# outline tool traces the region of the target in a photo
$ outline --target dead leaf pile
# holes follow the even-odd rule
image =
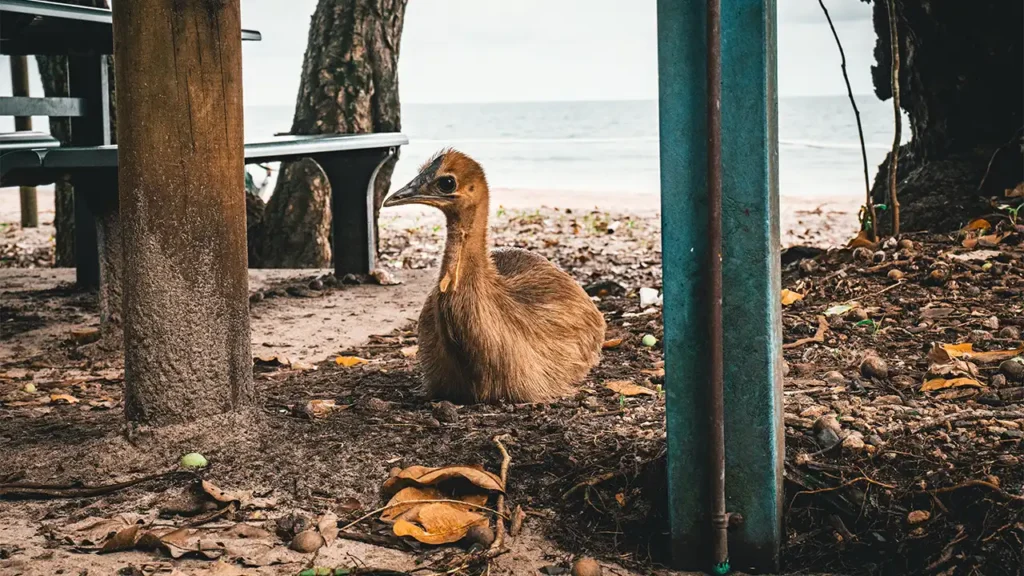
[[[423,543],[436,545],[456,542],[464,538],[472,527],[489,525],[489,520],[482,512],[491,494],[501,494],[504,490],[499,477],[479,467],[463,466],[452,466],[440,468],[431,468],[420,466],[410,466],[388,479],[382,487],[382,494],[389,499],[379,519],[392,525],[393,532],[398,536],[410,536]]]

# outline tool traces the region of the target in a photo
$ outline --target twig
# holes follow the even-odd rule
[[[188,472],[178,470],[150,475],[119,483],[99,486],[57,485],[30,483],[20,483],[0,484],[0,498],[85,498],[109,494],[144,482],[181,475],[192,475]]]
[[[1003,411],[985,410],[966,410],[959,412],[948,414],[923,421],[916,426],[909,427],[909,432],[913,434],[923,431],[931,430],[940,427],[949,422],[960,420],[995,419],[1011,420],[1024,418],[1024,412],[1007,410]]]
[[[511,458],[501,440],[508,438],[507,434],[493,437],[493,441],[502,455],[502,461],[500,469],[500,478],[503,492],[499,494],[497,501],[497,509],[499,514],[496,520],[496,536],[490,547],[491,550],[496,550],[501,548],[504,543],[505,529],[504,519],[505,491],[507,491],[507,476]]]
[[[442,503],[451,503],[487,511],[497,515],[499,517],[504,517],[501,513],[493,509],[460,500],[448,499],[418,499],[416,500],[406,500],[395,504],[389,505],[376,509],[365,514],[340,528],[340,531],[344,531],[354,526],[372,516],[395,508],[415,504]]]
[[[898,36],[896,20],[896,0],[887,0],[889,20],[891,61],[891,85],[893,98],[895,127],[893,144],[890,159],[889,185],[892,214],[892,237],[900,237],[900,207],[897,195],[897,179],[898,157],[901,140],[901,126],[902,122],[900,108],[899,73],[900,62]]]
[[[1024,502],[1024,495],[1017,495],[1008,493],[1004,491],[998,486],[988,481],[973,479],[953,486],[935,489],[926,492],[933,495],[952,492],[965,488],[972,487],[983,487],[994,491],[1004,497],[1011,500]]]
[[[783,345],[783,349],[789,349],[799,347],[809,343],[824,343],[824,335],[828,329],[828,324],[827,319],[822,314],[817,317],[819,324],[818,328],[814,337],[804,338],[800,339],[794,342]]]
[[[877,242],[877,217],[871,193],[867,155],[860,114],[852,90],[848,75],[844,50],[832,20],[823,0],[819,0],[819,4],[827,20],[837,45],[841,59],[841,70],[847,89],[849,99],[855,115],[861,148],[866,196],[865,212],[870,219],[871,224],[869,239],[873,242]]]
[[[618,476],[621,472],[615,471],[611,472],[608,472],[581,482],[572,487],[563,494],[562,498],[566,499],[576,491],[581,488],[588,487],[588,488]]]
[[[865,482],[889,489],[895,489],[896,487],[892,485],[882,483],[874,480],[866,476],[862,476],[846,482],[842,484],[835,486],[812,490],[807,490],[801,491],[794,495],[794,501],[797,496],[804,494],[809,495],[834,491],[839,490],[860,482]]]
[[[864,295],[850,299],[842,303],[845,304],[843,305],[852,303],[856,301],[871,297],[878,296],[895,288],[904,284],[903,280],[882,289],[872,294]]]

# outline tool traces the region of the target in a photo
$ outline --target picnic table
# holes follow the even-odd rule
[[[68,55],[69,97],[0,97],[0,115],[70,117],[73,138],[67,147],[43,132],[0,134],[0,186],[43,185],[69,175],[75,190],[75,255],[78,284],[84,287],[99,287],[102,282],[101,254],[112,248],[104,245],[108,238],[120,238],[119,230],[101,230],[102,226],[118,227],[119,192],[117,185],[117,148],[110,137],[109,56],[113,51],[112,11],[36,0],[0,0],[0,53],[11,55]],[[336,275],[371,272],[375,267],[374,185],[379,168],[409,140],[400,132],[357,135],[288,135],[245,143],[245,163],[257,163],[311,158],[322,167],[331,186],[334,267]],[[260,41],[260,32],[242,29],[242,40]]]

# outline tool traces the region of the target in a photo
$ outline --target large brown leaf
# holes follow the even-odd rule
[[[458,505],[442,503],[424,504],[412,513],[396,521],[393,527],[394,533],[399,536],[410,536],[423,543],[436,545],[456,542],[462,539],[473,526],[487,524],[487,519],[482,515],[464,510]]]
[[[451,499],[465,501],[469,506],[452,505],[464,510],[470,511],[487,504],[488,494],[468,494],[455,497],[445,494],[436,488],[431,486],[424,487],[408,486],[395,494],[387,504],[387,509],[381,514],[381,520],[388,522],[394,522],[411,510],[430,504],[424,503],[416,503],[413,501],[434,500],[447,500]],[[399,505],[404,502],[414,502],[406,505]]]
[[[390,497],[406,486],[435,486],[451,480],[464,480],[481,489],[490,492],[503,492],[503,488],[500,478],[494,474],[482,469],[468,466],[451,466],[439,468],[432,468],[421,466],[410,466],[385,482],[381,490],[386,497]]]

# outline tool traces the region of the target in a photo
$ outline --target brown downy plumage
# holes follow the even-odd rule
[[[460,402],[538,402],[551,400],[569,394],[599,360],[605,329],[604,319],[588,296],[571,277],[540,255],[514,248],[488,249],[489,191],[484,172],[477,162],[457,151],[447,149],[426,163],[416,178],[383,202],[385,207],[416,203],[437,207],[447,217],[447,240],[438,283],[426,299],[419,321],[419,362],[425,374],[427,387],[433,396]]]

